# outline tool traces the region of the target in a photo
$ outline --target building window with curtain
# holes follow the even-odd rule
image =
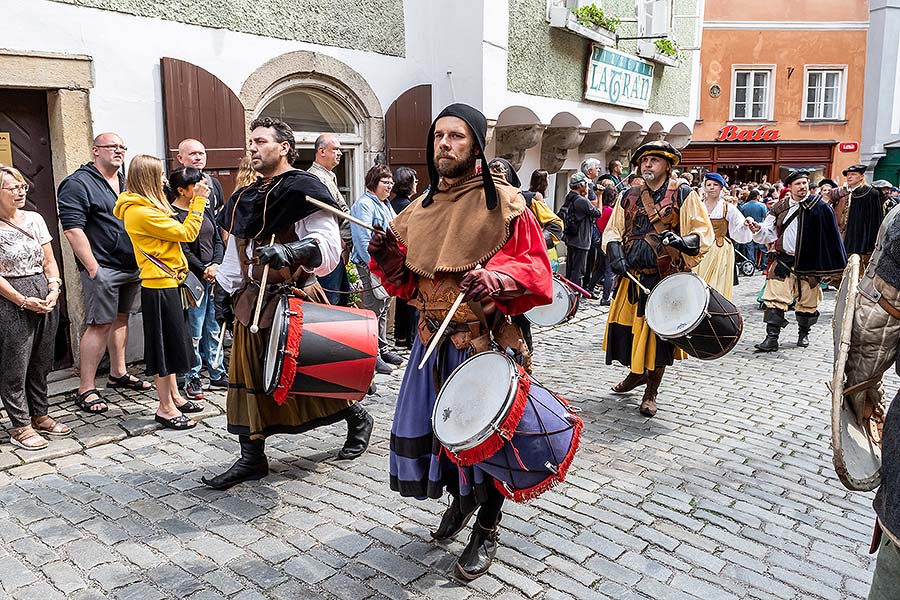
[[[768,69],[736,69],[734,73],[732,117],[736,121],[742,119],[751,120],[771,120],[772,104],[771,100],[772,82],[772,71]]]
[[[844,118],[843,91],[844,72],[840,69],[817,69],[807,70],[804,120],[838,120]]]

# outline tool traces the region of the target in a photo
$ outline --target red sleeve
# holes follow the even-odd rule
[[[611,215],[613,211],[612,207],[608,206],[604,206],[602,209],[602,214],[597,220],[597,224],[598,228],[602,234],[606,227],[610,219]]]
[[[519,315],[537,306],[550,304],[552,300],[552,272],[546,248],[544,237],[538,224],[531,212],[526,210],[511,223],[512,234],[509,240],[487,263],[484,268],[489,270],[501,272],[511,277],[527,290],[524,295],[509,301],[495,301],[500,311],[508,315]]]
[[[374,258],[370,257],[369,264],[369,270],[381,280],[383,286],[389,295],[398,297],[404,300],[410,300],[417,294],[417,285],[415,275],[407,269],[405,272],[405,280],[400,284],[386,279],[382,270]],[[405,256],[407,250],[398,240],[398,246]]]

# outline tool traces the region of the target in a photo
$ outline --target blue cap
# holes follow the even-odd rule
[[[714,181],[719,184],[724,188],[728,188],[725,180],[722,175],[715,172],[709,172],[704,176],[704,180],[710,180]]]

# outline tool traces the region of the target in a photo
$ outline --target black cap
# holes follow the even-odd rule
[[[462,119],[468,125],[475,139],[476,145],[480,151],[481,168],[485,191],[487,209],[492,210],[496,208],[498,204],[497,193],[484,151],[486,145],[487,121],[483,113],[468,104],[456,103],[448,106],[436,117],[431,126],[429,131],[426,148],[427,165],[431,184],[428,195],[422,202],[423,207],[429,206],[433,201],[433,196],[437,192],[439,177],[434,160],[434,136],[436,121],[444,117],[451,116]]]
[[[862,164],[857,164],[849,167],[843,170],[842,173],[845,177],[850,172],[860,173],[864,174],[868,168]]]
[[[825,185],[829,185],[833,188],[836,188],[840,186],[834,181],[830,179],[826,178],[824,178],[818,182],[819,187],[820,186]]]
[[[789,185],[798,179],[804,178],[809,179],[809,172],[805,170],[801,169],[796,169],[791,171],[787,177],[782,181],[786,186]]]

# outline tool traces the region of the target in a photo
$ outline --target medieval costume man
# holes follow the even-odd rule
[[[409,365],[419,365],[429,342],[460,292],[465,301],[456,312],[438,348],[420,369],[407,368],[397,399],[390,445],[390,488],[409,498],[441,498],[446,487],[453,499],[432,537],[438,540],[449,540],[460,532],[478,507],[478,515],[469,542],[455,566],[455,575],[464,580],[473,580],[487,572],[496,551],[503,497],[491,477],[476,466],[464,468],[453,465],[434,436],[430,419],[438,392],[450,373],[468,357],[496,346],[515,355],[527,369],[531,361],[518,329],[508,318],[552,301],[552,278],[544,236],[518,189],[490,172],[484,152],[487,124],[483,113],[465,104],[452,104],[443,110],[430,128],[427,150],[428,169],[433,186],[395,218],[386,232],[374,235],[369,246],[372,270],[380,275],[389,293],[408,300],[420,309],[418,336],[411,353]],[[481,174],[476,173],[476,158],[481,160]]]
[[[224,261],[217,273],[217,282],[232,295],[235,319],[227,401],[227,430],[239,437],[241,456],[231,468],[216,477],[202,479],[205,484],[216,489],[226,489],[240,482],[260,479],[268,473],[265,445],[266,436],[278,433],[300,433],[341,420],[348,422],[348,437],[338,456],[345,459],[356,458],[365,451],[373,428],[373,419],[359,404],[343,399],[302,395],[290,393],[280,403],[271,395],[265,393],[263,367],[273,316],[283,293],[288,287],[300,289],[309,301],[327,304],[327,299],[316,279],[332,272],[340,260],[341,242],[337,219],[307,202],[306,195],[336,207],[332,194],[317,177],[291,166],[296,157],[293,132],[285,123],[269,118],[260,118],[251,123],[250,153],[253,166],[262,176],[255,183],[235,191],[220,214],[219,225],[230,234]],[[257,333],[252,333],[250,327],[259,292],[265,294]],[[270,268],[265,289],[260,291],[261,273],[267,263]],[[276,243],[268,244],[274,234]]]
[[[832,205],[847,255],[859,254],[861,262],[861,268],[865,268],[874,247],[878,229],[884,216],[884,200],[878,190],[868,184],[865,179],[866,166],[859,164],[847,168],[842,172],[846,179],[845,185],[833,189],[822,196]]]
[[[713,241],[713,229],[706,211],[697,194],[685,183],[679,184],[672,176],[672,168],[680,163],[681,153],[668,142],[650,142],[638,148],[632,157],[632,165],[640,171],[644,184],[633,187],[617,202],[603,235],[603,247],[614,273],[621,277],[610,309],[603,346],[607,365],[616,361],[630,368],[629,376],[612,388],[615,393],[625,393],[641,385],[647,385],[639,409],[644,416],[653,417],[657,411],[657,394],[666,367],[672,365],[675,359],[684,359],[687,355],[659,337],[650,330],[645,318],[647,295],[624,276],[629,273],[650,290],[665,276],[681,271],[688,271],[699,263]]]
[[[802,170],[794,170],[784,180],[789,193],[773,206],[762,225],[747,218],[755,242],[762,244],[775,243],[775,262],[770,261],[763,301],[766,306],[764,320],[767,325],[765,340],[754,346],[761,352],[777,351],[780,330],[788,325],[785,313],[793,302],[799,330],[797,346],[808,347],[811,327],[819,320],[818,308],[823,296],[820,285],[821,277],[841,272],[846,265],[847,259],[834,214],[819,196],[809,194],[809,174]]]
[[[713,288],[730,300],[732,295],[736,274],[734,244],[745,244],[751,241],[752,233],[747,226],[743,216],[735,204],[727,200],[725,194],[727,186],[723,177],[717,173],[707,173],[704,178],[703,203],[708,212],[716,240],[694,271]]]

